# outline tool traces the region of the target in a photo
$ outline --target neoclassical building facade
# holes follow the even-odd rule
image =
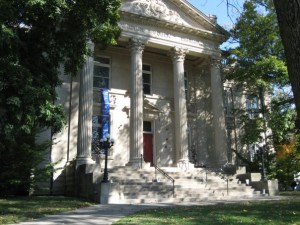
[[[94,51],[94,57],[88,57],[79,75],[75,77],[62,76],[63,84],[57,90],[60,97],[58,102],[64,106],[67,116],[67,125],[62,132],[52,137],[46,132],[44,136],[52,139],[53,145],[46,161],[51,162],[57,162],[58,170],[53,174],[52,189],[59,193],[67,177],[63,171],[66,165],[73,162],[78,166],[88,164],[100,164],[103,168],[103,157],[96,144],[108,133],[115,141],[114,146],[108,152],[108,167],[126,167],[140,168],[141,164],[163,168],[171,167],[186,170],[201,166],[212,168],[219,168],[228,162],[228,144],[226,132],[223,97],[223,87],[220,67],[221,53],[219,47],[228,37],[228,33],[217,24],[215,16],[207,16],[184,0],[123,0],[120,11],[121,19],[119,23],[122,32],[117,45],[102,49],[98,43],[89,43],[90,48]]]

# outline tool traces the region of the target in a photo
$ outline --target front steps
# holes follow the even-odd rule
[[[213,200],[236,199],[241,198],[253,198],[261,195],[253,190],[251,187],[241,183],[235,178],[222,178],[214,172],[211,172],[204,169],[198,168],[188,172],[183,172],[176,168],[163,168],[162,170],[174,179],[174,194],[173,191],[173,183],[162,175],[158,173],[155,173],[155,169],[152,166],[151,168],[135,170],[130,167],[118,167],[109,169],[109,179],[114,195],[107,203],[124,203],[128,204],[151,203],[166,203],[187,202],[191,202]]]

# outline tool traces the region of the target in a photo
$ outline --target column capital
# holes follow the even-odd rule
[[[147,43],[146,40],[145,40],[138,38],[130,38],[128,45],[131,49],[132,52],[134,52],[142,54],[144,50],[146,43]]]
[[[220,68],[221,68],[221,58],[219,57],[213,57],[210,59],[210,63],[211,67]]]
[[[180,48],[175,46],[175,47],[172,48],[170,52],[170,54],[172,58],[173,61],[184,61],[185,57],[188,52],[188,50],[186,49]]]

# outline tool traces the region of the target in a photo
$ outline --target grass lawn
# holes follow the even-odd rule
[[[291,196],[288,200],[263,201],[257,202],[249,200],[248,202],[242,203],[211,205],[203,206],[161,207],[156,209],[143,211],[127,216],[113,224],[116,225],[138,225],[142,224],[147,225],[211,225],[228,225],[242,224],[271,225],[279,224],[286,225],[300,225],[300,195],[296,196],[299,192],[287,192],[280,194]],[[84,200],[73,198],[57,196],[44,196],[40,197],[22,197],[0,198],[0,225],[16,223],[26,221],[52,214],[56,214],[78,208],[90,206],[95,204]]]
[[[126,217],[114,223],[114,225],[138,225],[142,224],[149,225],[199,225],[197,224],[206,225],[234,225],[238,224],[273,225],[300,225],[300,198],[292,198],[289,200],[262,201],[258,202],[250,201],[244,203],[224,204],[201,206],[187,206],[165,207],[149,210],[141,211]]]
[[[0,224],[2,225],[6,224],[10,224],[42,217],[45,215],[57,214],[63,212],[72,210],[78,208],[90,206],[95,203],[88,202],[84,200],[73,198],[57,196],[40,196],[38,197],[18,197],[4,198],[0,198]]]

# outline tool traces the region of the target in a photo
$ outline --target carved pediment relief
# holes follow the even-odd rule
[[[229,34],[222,28],[217,25],[214,18],[214,21],[183,0],[122,0],[121,13],[122,17],[120,23],[122,30],[128,32],[128,36],[136,35],[136,34],[150,37],[159,38],[166,44],[165,41],[171,41],[180,44],[186,44],[187,42],[197,48],[201,45],[200,48],[202,48],[203,40],[199,41],[198,37],[202,37],[208,40],[210,39],[219,43],[223,42]],[[210,48],[215,48],[210,43]],[[193,39],[197,36],[197,40]],[[160,41],[159,44],[163,44]]]
[[[191,25],[187,19],[188,18],[185,18],[176,11],[177,9],[173,6],[175,5],[171,5],[169,1],[157,0],[123,0],[123,3],[121,9],[123,11],[154,18],[177,24],[191,27]]]

